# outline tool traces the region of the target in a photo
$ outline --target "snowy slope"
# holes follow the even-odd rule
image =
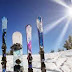
[[[45,59],[47,60],[45,60],[47,72],[72,72],[72,50],[68,50],[68,51],[57,52],[53,53],[45,54]],[[33,68],[34,72],[41,72],[40,67],[41,67],[40,62],[40,56],[38,55],[33,55]],[[13,71],[13,56],[9,55],[11,56],[7,56],[7,71]],[[23,59],[24,71],[27,72],[29,72],[27,70],[28,66],[27,59],[27,55],[23,55]],[[1,62],[0,64],[0,72],[1,72],[2,67],[1,66]],[[0,57],[0,63],[1,61],[1,55]]]

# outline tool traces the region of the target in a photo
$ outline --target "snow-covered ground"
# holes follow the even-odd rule
[[[47,72],[72,72],[72,50],[68,50],[68,51],[57,52],[53,53],[45,54],[45,61]],[[41,72],[40,67],[41,67],[40,60],[40,55],[33,55],[33,71],[36,72]],[[13,56],[9,55],[11,56],[7,56],[7,71],[13,71]],[[27,71],[28,67],[28,65],[27,61],[28,63],[27,59],[27,55],[23,55],[23,60],[24,72],[29,72]],[[3,72],[1,71],[2,69],[1,63],[0,64],[0,72]],[[1,55],[0,57],[0,62],[1,62]]]

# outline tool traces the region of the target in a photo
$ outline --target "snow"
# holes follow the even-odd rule
[[[69,51],[65,51],[52,53],[45,54],[45,60],[46,68],[47,72],[72,72],[72,50],[67,50]],[[40,59],[40,55],[39,54],[37,55],[32,55],[33,57],[33,63],[32,61],[33,67],[33,71],[36,72],[41,72],[40,68],[41,69]],[[7,58],[7,71],[13,71],[13,56],[12,55],[8,55]],[[27,61],[28,63],[27,59],[27,55],[23,55],[23,60],[24,72],[28,72],[28,64]],[[1,63],[0,64],[0,72],[2,72],[2,67]],[[0,62],[1,62],[1,58],[3,56],[0,56]]]

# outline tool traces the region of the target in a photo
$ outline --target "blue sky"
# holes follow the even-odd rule
[[[40,16],[43,18],[43,26],[45,31],[46,26],[50,25],[48,26],[52,25],[52,23],[56,21],[62,17],[65,16],[65,10],[66,8],[56,3],[51,0],[0,0],[0,54],[2,54],[1,48],[2,44],[2,31],[1,18],[4,16],[8,18],[8,22],[7,35],[7,51],[11,50],[10,49],[10,46],[12,46],[12,36],[13,32],[18,31],[22,33],[23,39],[23,53],[26,54],[27,54],[27,50],[26,35],[25,27],[27,24],[31,24],[32,28],[32,52],[33,54],[37,54],[39,53],[39,49],[38,36],[36,24],[36,19],[39,15]],[[61,43],[58,44],[60,44],[56,49],[55,47],[57,46],[55,46],[57,43],[57,41],[67,21],[67,19],[64,20],[58,25],[54,28],[48,32],[44,33],[44,47],[45,53],[49,53],[50,51],[54,49],[55,50],[57,50],[59,48],[63,48],[63,43],[64,45],[65,41],[68,37],[68,36],[72,34],[71,27],[72,27],[71,23],[72,23],[71,21],[70,24],[64,37],[65,38],[63,38]],[[67,2],[67,0],[66,0],[66,4]],[[68,4],[70,3],[69,1]]]

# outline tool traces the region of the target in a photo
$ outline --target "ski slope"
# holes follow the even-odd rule
[[[57,52],[53,53],[45,54],[45,61],[47,72],[72,72],[72,50],[68,50],[68,51]],[[41,72],[40,67],[41,67],[40,60],[40,55],[39,54],[37,55],[33,55],[33,71],[36,72]],[[12,55],[8,55],[7,58],[7,71],[13,71],[13,56]],[[24,72],[29,72],[27,71],[28,67],[28,65],[27,61],[28,63],[27,59],[27,55],[23,55],[23,60]],[[1,62],[0,65],[0,72],[2,72]],[[0,57],[0,63],[1,61],[1,55]]]

